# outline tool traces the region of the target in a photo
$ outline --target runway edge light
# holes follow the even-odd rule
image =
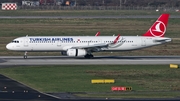
[[[178,68],[178,65],[174,64],[170,64],[170,68]]]

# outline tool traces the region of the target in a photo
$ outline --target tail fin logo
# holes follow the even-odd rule
[[[154,37],[160,37],[164,35],[166,31],[166,27],[164,23],[160,21],[156,21],[153,27],[151,27],[150,32]]]

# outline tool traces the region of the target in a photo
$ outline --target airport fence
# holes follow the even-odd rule
[[[45,6],[18,6],[18,9],[23,9],[38,10],[164,10],[169,11],[173,10],[177,10],[180,8],[174,7],[136,7],[132,6],[128,7],[114,6],[58,6],[49,5]]]

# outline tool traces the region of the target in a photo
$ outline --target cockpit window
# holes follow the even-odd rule
[[[10,43],[19,43],[19,41],[18,40],[14,40]]]

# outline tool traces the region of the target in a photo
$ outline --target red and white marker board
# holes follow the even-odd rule
[[[17,10],[17,4],[15,3],[2,3],[2,10]]]

